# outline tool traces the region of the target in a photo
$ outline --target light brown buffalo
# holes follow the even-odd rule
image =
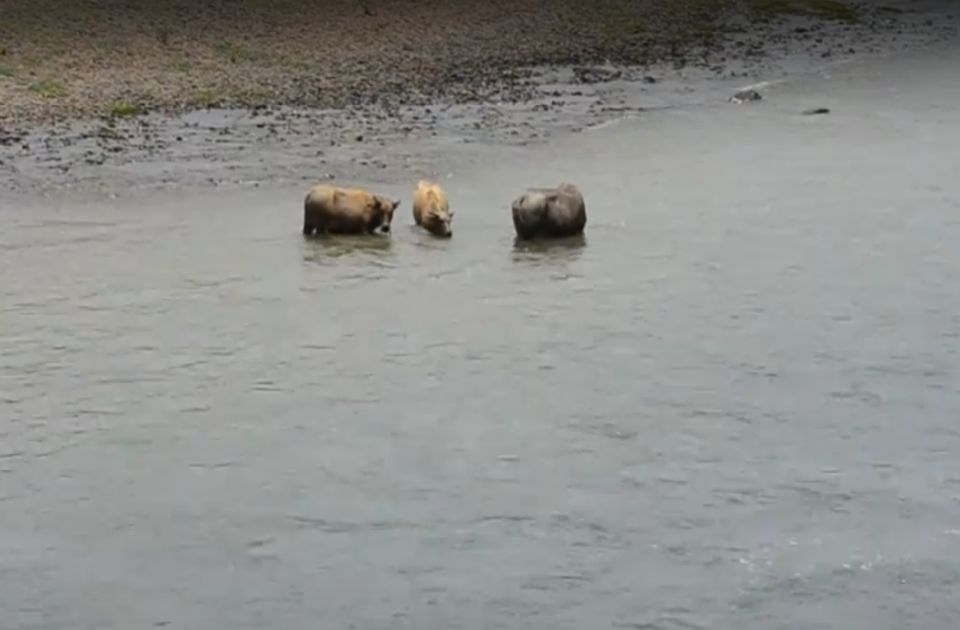
[[[418,182],[413,198],[413,212],[415,223],[436,236],[447,237],[452,236],[452,229],[451,225],[453,214],[450,210],[447,196],[440,186],[432,182],[422,180]]]
[[[317,185],[307,193],[304,203],[304,213],[303,234],[308,236],[314,234],[366,234],[389,233],[394,212],[401,202],[384,196],[374,194],[358,188],[347,188],[328,185]]]

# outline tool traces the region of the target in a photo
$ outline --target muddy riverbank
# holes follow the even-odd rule
[[[424,175],[444,177],[451,164],[484,160],[488,146],[520,146],[656,109],[725,100],[740,86],[929,43],[952,35],[956,23],[946,12],[914,3],[858,7],[855,20],[836,13],[766,13],[764,21],[742,11],[718,12],[706,2],[674,6],[669,28],[640,29],[613,47],[606,38],[611,24],[584,25],[570,47],[546,53],[496,43],[508,40],[509,30],[479,38],[501,56],[462,52],[444,58],[455,66],[441,72],[430,65],[417,65],[424,80],[406,81],[405,66],[365,62],[316,82],[341,82],[314,100],[270,88],[271,98],[287,102],[281,106],[234,99],[214,100],[208,106],[177,112],[178,103],[146,99],[149,107],[91,117],[89,104],[58,110],[55,103],[80,103],[72,96],[31,101],[37,94],[17,82],[21,66],[0,82],[5,105],[0,131],[0,189],[8,194],[121,194],[139,188],[238,186],[335,178],[393,181]],[[250,70],[258,61],[246,59],[211,61],[209,67],[259,83],[261,75]],[[404,55],[413,44],[390,29],[392,14],[375,11],[349,23],[374,20],[387,42],[403,41]],[[116,97],[108,90],[99,96],[101,103],[140,104],[136,98]],[[615,24],[636,23],[642,16],[625,17],[614,11]],[[655,2],[631,4],[652,12],[667,10]],[[71,53],[74,65],[84,58],[83,47]],[[17,107],[34,112],[36,120],[25,120]],[[518,21],[525,14],[518,9],[507,15]],[[6,59],[23,52],[8,48]],[[603,3],[609,13],[617,3]],[[348,86],[353,78],[363,89]]]

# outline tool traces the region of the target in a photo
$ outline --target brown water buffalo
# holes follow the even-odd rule
[[[304,215],[303,234],[307,236],[314,234],[366,234],[389,233],[393,215],[400,202],[357,188],[346,188],[329,185],[317,185],[307,193],[304,203]]]

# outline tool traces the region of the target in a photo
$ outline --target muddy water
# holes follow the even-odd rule
[[[956,47],[775,86],[758,105],[677,109],[643,121],[626,121],[521,152],[445,180],[457,210],[454,239],[436,241],[410,228],[409,193],[388,183],[380,187],[405,199],[391,239],[305,241],[298,235],[301,189],[172,195],[91,203],[59,200],[5,203],[0,212],[0,604],[4,628],[863,628],[948,628],[960,617],[960,369],[960,307],[955,286],[960,267],[957,85],[949,79],[960,58]],[[523,184],[546,185],[569,177],[582,184],[591,214],[586,239],[548,246],[515,246],[505,203]],[[809,106],[830,106],[828,116],[799,116]]]

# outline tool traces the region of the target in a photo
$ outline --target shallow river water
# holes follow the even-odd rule
[[[132,195],[109,201],[34,200],[3,203],[0,213],[0,627],[13,629],[588,628],[954,628],[960,615],[960,183],[957,47],[775,86],[758,105],[677,109],[578,134],[474,168],[444,180],[456,209],[453,240],[437,241],[410,228],[409,190],[387,183],[378,188],[404,199],[391,238],[307,242],[298,234],[302,189]],[[549,185],[574,180],[586,193],[590,216],[585,239],[546,246],[515,246],[507,207],[523,185]],[[830,116],[799,116],[805,107],[825,105]]]

